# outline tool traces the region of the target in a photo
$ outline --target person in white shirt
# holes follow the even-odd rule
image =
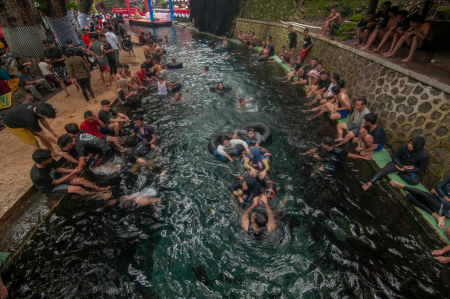
[[[340,78],[339,74],[333,74],[331,78],[331,83],[327,90],[324,94],[317,94],[311,103],[306,103],[303,105],[307,106],[311,106],[319,102],[321,105],[326,104],[326,103],[334,98],[334,96],[332,92],[332,88],[337,84],[337,82]]]
[[[107,39],[114,51],[116,63],[119,63],[119,56],[120,46],[116,36],[113,32],[113,27],[111,26],[109,26],[107,27],[108,31],[105,35]]]
[[[55,83],[58,82],[58,81],[52,71],[52,66],[45,62],[45,57],[40,57],[40,63],[38,64],[40,69],[46,80],[53,88],[53,90],[56,90],[57,89]]]
[[[164,78],[161,74],[158,78],[157,86],[158,90],[158,95],[162,95],[163,96],[167,95],[169,91],[174,91],[179,90],[180,87],[181,89],[181,84],[180,82],[172,83],[164,81]],[[179,88],[172,88],[176,86],[179,85]]]
[[[245,141],[238,139],[231,139],[233,140],[224,139],[222,145],[219,145],[217,149],[217,154],[226,158],[233,162],[233,160],[230,155],[229,155],[224,151],[227,150],[232,150],[237,148],[237,146],[242,146],[247,154],[251,154],[248,145]]]

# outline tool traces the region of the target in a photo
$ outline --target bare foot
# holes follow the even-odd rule
[[[66,98],[70,96],[70,94],[68,92],[65,97]]]
[[[301,111],[303,113],[305,113],[309,111],[310,110],[298,110]]]
[[[311,106],[314,104],[310,103],[305,103],[302,105],[307,106]]]
[[[384,52],[380,54],[385,57],[387,57],[385,56],[392,54],[389,52]]]
[[[395,57],[394,54],[387,54],[389,55],[385,55],[384,57],[389,58],[394,58]]]
[[[336,144],[337,143],[340,142],[344,140],[343,138],[339,138],[334,140]]]
[[[412,61],[412,58],[406,57],[408,58],[406,58],[400,61],[404,62],[407,62]]]
[[[122,154],[123,153],[129,150],[128,148],[123,148],[119,150]]]
[[[109,199],[112,195],[112,193],[110,192],[106,192],[108,193],[102,193],[97,195],[98,198],[101,199]]]
[[[110,189],[111,187],[112,186],[109,186],[105,187],[97,187],[97,190],[100,191],[106,191]]]
[[[97,103],[96,99],[92,99],[92,101],[95,105]]]
[[[445,216],[441,216],[440,218],[439,216],[438,224],[438,228],[440,229],[444,229],[445,227],[445,221],[446,217]]]
[[[294,85],[301,83],[297,81],[293,83],[291,84]]]
[[[402,189],[406,186],[402,184],[393,180],[391,180],[390,183],[391,185],[397,188]]]
[[[316,116],[312,116],[305,119],[308,121],[313,120],[315,117]]]
[[[363,190],[365,191],[369,189],[372,184],[373,183],[368,182],[368,183],[362,186]]]
[[[380,50],[376,48],[371,51],[375,53],[380,53]]]
[[[360,45],[359,41],[356,41],[356,42],[351,45],[359,46]]]

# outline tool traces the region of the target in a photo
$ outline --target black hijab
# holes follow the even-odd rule
[[[248,189],[249,190],[243,190],[244,193],[250,194],[254,194],[258,192],[259,190],[259,185],[256,179],[257,178],[251,177],[253,176],[249,176],[244,179],[245,183],[246,182]]]
[[[408,159],[409,158],[414,157],[418,155],[424,150],[425,140],[423,137],[419,136],[418,136],[411,139],[409,140],[412,142],[413,146],[413,151],[410,151],[408,149],[406,155]]]

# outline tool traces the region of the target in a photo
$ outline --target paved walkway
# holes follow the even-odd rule
[[[0,132],[0,151],[2,154],[0,161],[0,169],[2,170],[0,174],[0,218],[9,210],[32,185],[29,175],[31,169],[34,163],[31,158],[32,152],[31,148],[25,144],[6,129]],[[76,92],[76,88],[72,85],[68,89],[71,96],[66,99],[64,91],[59,93],[47,101],[57,110],[57,117],[49,122],[51,126],[57,134],[65,134],[64,125],[70,122],[80,124],[83,120],[83,113],[87,110],[92,110],[96,112],[101,109],[100,101],[106,99],[112,102],[117,99],[117,92],[115,86],[107,88],[104,85],[100,77],[100,71],[97,69],[92,72],[91,84],[98,104],[93,104],[87,105],[81,92]],[[144,59],[143,47],[135,46],[134,50],[136,57],[130,56],[128,52],[120,51],[120,63],[129,65],[132,73],[135,73]],[[137,37],[132,37],[133,41],[137,41]],[[59,150],[58,146],[54,145],[55,149]]]

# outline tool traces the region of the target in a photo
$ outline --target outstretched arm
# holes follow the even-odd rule
[[[250,224],[249,218],[249,214],[252,209],[257,206],[258,202],[258,197],[255,197],[253,200],[253,204],[248,209],[244,211],[240,218],[241,226],[244,230],[246,232],[248,232],[249,222]],[[270,222],[270,217],[269,220]]]
[[[260,196],[260,199],[265,205],[267,213],[268,218],[267,229],[268,227],[268,232],[269,234],[276,229],[277,225],[275,220],[274,217],[273,212],[268,202],[268,199],[265,193]]]

